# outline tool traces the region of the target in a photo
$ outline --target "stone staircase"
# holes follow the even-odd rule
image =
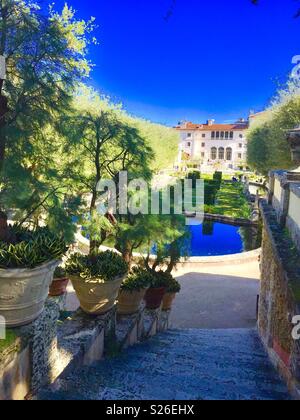
[[[256,330],[173,330],[157,335],[148,341],[130,348],[123,353],[111,358],[107,358],[94,366],[83,368],[70,373],[62,379],[58,379],[50,389],[44,390],[39,394],[38,399],[43,400],[285,400],[290,399],[287,389],[271,365],[258,337]]]

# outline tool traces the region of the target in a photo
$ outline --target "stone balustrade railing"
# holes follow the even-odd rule
[[[260,208],[264,224],[261,263],[261,286],[259,302],[259,314],[258,327],[263,342],[274,365],[285,379],[291,391],[296,398],[300,400],[300,341],[294,334],[295,327],[294,322],[300,315],[300,174],[280,171],[271,173],[269,201],[261,200]]]
[[[54,383],[74,368],[91,365],[110,355],[123,350],[168,329],[170,311],[140,309],[139,313],[129,316],[117,316],[115,308],[105,315],[93,317],[86,315],[80,310],[73,313],[63,313],[60,304],[64,297],[60,298],[49,298],[41,316],[31,325],[14,330],[15,339],[4,348],[0,349],[0,400],[21,400],[34,398],[40,390]]]
[[[282,228],[287,228],[291,235],[291,236],[300,251],[300,172],[274,171],[270,175],[269,205],[272,206],[276,213],[278,222]]]

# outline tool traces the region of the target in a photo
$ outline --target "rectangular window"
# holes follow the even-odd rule
[[[219,139],[220,137],[220,132],[216,132],[216,138]]]
[[[225,139],[228,139],[229,137],[229,132],[225,132]]]
[[[243,146],[244,145],[240,143],[239,146],[239,148],[242,148]]]
[[[204,148],[205,147],[205,143],[202,143],[202,147]]]
[[[190,134],[189,132],[187,135],[188,138],[191,138],[192,136],[191,132]]]
[[[189,147],[191,147],[191,142],[188,142],[187,145]]]
[[[230,138],[233,139],[234,137],[234,132],[230,132]]]
[[[206,136],[206,134],[202,134],[202,138],[205,138]]]
[[[242,159],[242,154],[240,152],[238,155],[239,160],[240,159]]]
[[[211,136],[212,139],[216,138],[215,137],[215,131],[212,131]]]
[[[202,159],[203,158],[205,157],[205,153],[203,151],[201,154]]]
[[[221,132],[221,138],[224,139],[225,133],[223,132]]]

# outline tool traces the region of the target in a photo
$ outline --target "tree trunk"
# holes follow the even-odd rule
[[[3,212],[0,209],[0,242],[13,243],[15,243],[16,238],[14,234],[8,225],[7,221],[8,221],[7,215]]]
[[[130,270],[132,266],[132,260],[133,254],[132,256],[132,251],[131,247],[129,243],[127,243],[124,248],[122,254],[124,260],[128,265]]]
[[[0,175],[4,165],[6,145],[6,138],[4,130],[6,121],[5,120],[5,116],[8,110],[7,103],[7,99],[1,95],[0,98]],[[0,237],[0,241],[5,242],[9,242],[11,237],[11,233],[7,223],[7,216],[4,212],[0,210]],[[2,89],[3,82],[1,79],[0,84]],[[1,202],[0,204],[0,208],[1,210]]]

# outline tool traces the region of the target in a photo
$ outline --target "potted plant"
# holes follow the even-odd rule
[[[156,272],[151,272],[152,277],[152,281],[149,288],[146,293],[145,296],[146,308],[152,310],[160,308],[162,301],[167,289],[170,282],[170,274],[166,272],[162,271]]]
[[[65,294],[67,290],[67,287],[69,282],[69,278],[67,277],[65,269],[61,266],[60,266],[58,267],[57,267],[54,273],[54,278],[50,286],[49,292],[49,296],[54,297],[61,296]]]
[[[46,228],[39,228],[32,230],[21,228],[16,226],[12,227],[8,226],[6,231],[9,232],[9,242],[4,241],[0,242],[0,316],[4,317],[7,326],[13,328],[28,324],[36,320],[43,310],[49,291],[49,286],[52,280],[55,269],[59,264],[62,256],[67,250],[66,244],[63,238],[52,233]]]
[[[118,299],[118,307],[117,312],[121,315],[130,315],[138,312],[142,301],[148,288],[153,281],[153,275],[146,270],[138,267],[135,267],[127,278],[122,283]]]
[[[174,301],[177,293],[179,293],[181,289],[181,286],[178,281],[171,276],[170,279],[169,285],[165,294],[163,298],[163,301],[162,310],[165,311],[171,310]]]
[[[81,306],[82,310],[88,314],[97,315],[103,314],[109,311],[114,305],[117,298],[120,287],[124,279],[128,272],[128,265],[117,253],[110,251],[98,252],[90,255],[74,254],[69,259],[66,264],[66,271],[70,278],[75,290]]]

